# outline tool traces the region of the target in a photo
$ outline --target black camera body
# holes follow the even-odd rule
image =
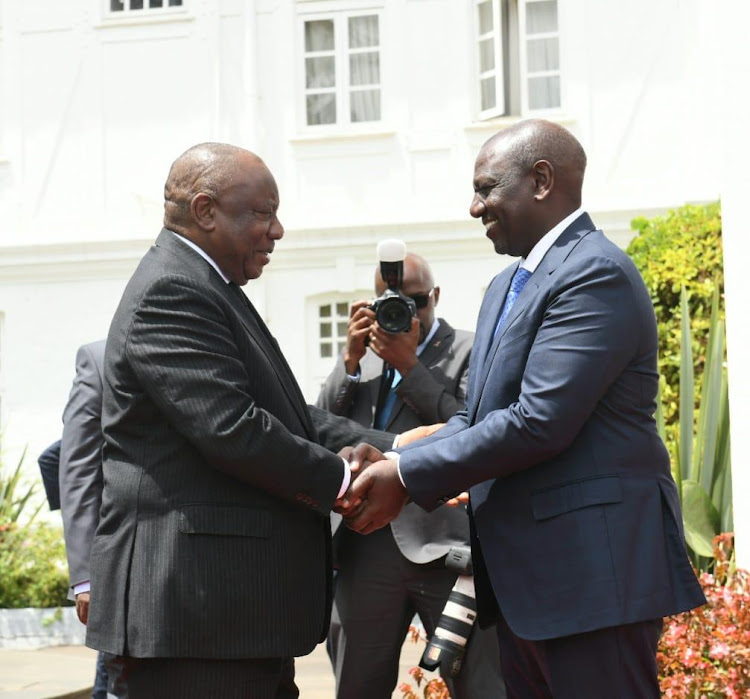
[[[395,334],[410,331],[412,318],[416,315],[416,306],[414,301],[402,293],[400,289],[403,279],[403,263],[406,249],[404,243],[399,240],[385,240],[378,245],[378,254],[381,276],[387,287],[384,293],[370,304],[369,308],[375,313],[377,322],[381,328],[387,332]]]
[[[411,327],[411,320],[416,314],[416,306],[413,300],[405,295],[398,289],[388,288],[383,294],[372,302],[369,307],[375,314],[379,326],[389,333],[396,333],[409,332]]]

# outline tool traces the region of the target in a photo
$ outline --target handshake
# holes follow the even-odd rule
[[[362,443],[353,448],[348,447],[338,453],[349,461],[352,478],[347,492],[336,501],[333,509],[344,517],[345,524],[353,530],[361,534],[368,534],[387,525],[397,517],[409,499],[408,493],[400,478],[396,461],[385,457],[380,451],[368,444]]]
[[[360,534],[368,534],[387,525],[398,516],[409,500],[409,495],[399,473],[397,460],[388,458],[376,448],[366,443],[362,443],[353,448],[346,447],[338,453],[349,462],[352,477],[348,490],[334,505],[333,509],[344,517],[345,525]],[[414,429],[400,435],[398,443],[402,446],[430,435],[443,425],[439,424]],[[445,503],[452,506],[467,502],[468,494],[463,494]]]

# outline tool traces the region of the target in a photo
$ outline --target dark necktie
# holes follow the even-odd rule
[[[510,312],[518,296],[533,273],[519,265],[512,279],[510,287],[507,293],[503,308],[499,318],[497,322],[493,336],[493,342]]]
[[[401,380],[401,375],[395,368],[389,366],[385,372],[383,379],[384,383],[382,390],[384,394],[379,402],[377,411],[373,425],[374,429],[385,430],[396,400],[395,388]]]

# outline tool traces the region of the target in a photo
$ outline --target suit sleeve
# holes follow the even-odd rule
[[[98,523],[102,489],[102,448],[103,442],[101,422],[102,390],[100,374],[92,355],[86,346],[77,352],[76,365],[76,374],[68,402],[63,413],[64,426],[61,444],[59,476],[61,507],[71,586],[90,579],[89,560],[90,547]]]
[[[395,439],[395,434],[364,427],[358,423],[345,417],[335,415],[315,406],[310,406],[310,412],[321,442],[326,448],[336,452],[345,446],[352,446],[365,441],[381,451],[387,451],[391,448]]]
[[[254,367],[246,367],[227,319],[225,308],[218,299],[192,280],[181,276],[164,276],[145,291],[131,325],[127,345],[129,363],[142,386],[173,427],[200,451],[207,463],[228,475],[285,500],[299,504],[299,493],[308,494],[305,505],[325,515],[331,510],[343,480],[344,466],[340,457],[319,445],[291,432],[275,415],[260,406],[251,389],[278,392],[283,390],[268,365],[259,366],[250,381]]]
[[[400,461],[401,472],[412,499],[429,511],[447,494],[460,492],[480,482],[503,477],[537,464],[563,451],[575,438],[608,388],[627,366],[636,349],[642,321],[632,310],[636,302],[630,279],[614,260],[604,259],[592,265],[589,257],[568,270],[565,281],[551,297],[527,359],[518,400],[510,406],[490,412],[479,422],[454,432],[450,438],[441,438],[442,429],[436,435],[439,439],[404,451]]]
[[[343,360],[340,356],[331,372],[322,387],[316,403],[318,407],[326,410],[335,415],[348,417],[360,382],[350,380],[346,372]]]
[[[401,381],[395,389],[397,396],[416,413],[425,425],[441,422],[446,422],[458,412],[464,409],[465,405],[469,368],[469,357],[470,353],[456,343],[455,352],[462,352],[462,361],[458,370],[459,376],[456,393],[452,394],[447,389],[444,383],[437,380],[428,367],[419,362],[412,369]]]

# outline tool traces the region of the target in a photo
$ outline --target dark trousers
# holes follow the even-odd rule
[[[403,557],[394,540],[389,526],[364,537],[348,530],[341,532],[338,553],[339,565],[329,641],[329,647],[336,677],[337,699],[390,699],[397,681],[400,653],[411,619],[418,614],[428,634],[432,634],[456,579],[456,573],[446,569],[442,559],[423,565],[415,564]],[[504,699],[506,695],[500,671],[498,644],[495,629],[481,630],[475,624],[465,657],[462,672],[458,678],[446,680],[453,699]]]
[[[543,641],[527,641],[514,634],[500,614],[498,629],[502,667],[509,699],[658,699],[660,695],[655,657],[662,626],[662,618]]]
[[[298,699],[299,692],[294,680],[294,658],[247,659],[157,658],[136,658],[110,655],[107,665],[113,691],[121,699],[163,699],[167,697],[178,697],[182,699],[206,699],[210,697],[220,697],[224,699]]]

